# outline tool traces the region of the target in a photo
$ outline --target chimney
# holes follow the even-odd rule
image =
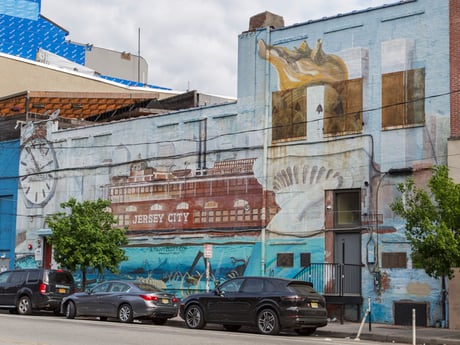
[[[266,11],[251,17],[249,23],[249,31],[254,31],[257,29],[266,27],[270,27],[274,29],[280,28],[284,27],[284,21],[283,17],[272,13],[267,11]]]

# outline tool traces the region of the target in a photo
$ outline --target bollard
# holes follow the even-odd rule
[[[414,307],[412,310],[412,317],[413,337],[413,345],[416,345],[416,310]]]

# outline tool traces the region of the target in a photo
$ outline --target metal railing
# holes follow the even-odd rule
[[[361,265],[355,264],[323,263],[313,263],[304,268],[293,277],[297,279],[311,282],[316,291],[324,295],[336,296],[361,295]]]

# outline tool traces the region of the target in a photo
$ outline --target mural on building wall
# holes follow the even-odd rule
[[[349,80],[347,64],[339,56],[324,52],[322,40],[318,39],[313,49],[305,41],[299,46],[292,49],[286,47],[270,45],[262,40],[257,41],[259,56],[269,62],[276,69],[279,80],[279,90],[272,92],[272,142],[276,144],[301,140],[308,140],[308,126],[317,126],[321,123],[322,137],[362,132],[362,78]],[[338,144],[335,150],[329,150],[323,155],[310,151],[308,156],[303,148],[288,147],[284,150],[272,149],[269,161],[269,173],[266,179],[267,189],[275,191],[277,201],[281,209],[268,226],[271,231],[287,234],[292,233],[313,235],[324,229],[324,190],[355,188],[353,173],[355,166],[362,166],[362,160],[366,158],[358,153],[359,147],[352,154],[353,148],[348,145],[349,156],[346,160],[339,157],[345,148]],[[317,96],[309,99],[309,89]],[[313,110],[314,114],[309,114],[308,109]]]
[[[108,194],[111,201],[112,212],[119,218],[121,226],[128,226],[128,233],[137,234],[153,232],[173,232],[190,233],[226,231],[227,235],[232,236],[242,230],[246,232],[252,231],[256,234],[278,211],[273,192],[265,193],[255,177],[253,170],[254,158],[216,162],[213,167],[200,171],[189,169],[174,169],[175,166],[165,169],[149,167],[144,160],[131,165],[129,176],[112,176],[112,182],[108,187]]]
[[[259,56],[269,61],[276,68],[279,78],[279,90],[272,93],[272,140],[276,142],[283,140],[306,139],[307,115],[307,88],[319,85],[324,87],[323,102],[316,105],[315,111],[324,116],[324,134],[341,134],[362,131],[362,78],[348,80],[348,70],[346,64],[339,56],[325,53],[322,40],[318,39],[314,48],[310,48],[306,40],[299,46],[292,49],[270,45],[261,40],[258,41]]]

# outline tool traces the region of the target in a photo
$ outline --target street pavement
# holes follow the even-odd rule
[[[383,342],[389,342],[413,344],[436,345],[460,345],[460,329],[435,328],[431,327],[415,327],[415,343],[414,340],[414,329],[410,326],[399,326],[395,325],[371,323],[370,330],[368,322],[362,325],[356,322],[345,322],[342,324],[338,322],[330,322],[327,326],[317,329],[315,335],[333,338],[348,338],[357,340],[367,340]]]
[[[410,326],[404,326],[376,323],[372,323],[370,329],[368,323],[363,324],[356,322],[347,322],[341,323],[337,321],[335,322],[329,322],[327,326],[323,327],[317,329],[313,336],[333,338],[339,338],[356,340],[357,344],[361,340],[394,343],[425,345],[460,345],[460,329],[454,329],[427,327],[415,327],[415,343],[414,340],[414,329]],[[185,327],[185,323],[179,316],[167,322]],[[212,328],[212,325],[208,325],[207,328]],[[221,329],[217,325],[215,329]]]

